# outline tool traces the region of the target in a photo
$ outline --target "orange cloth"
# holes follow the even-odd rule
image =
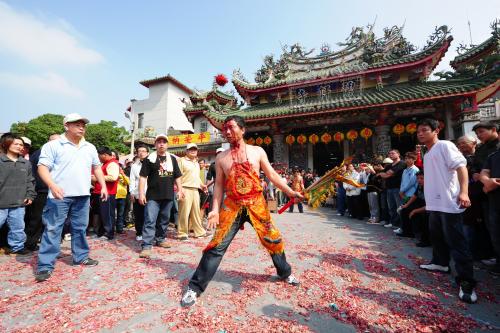
[[[257,234],[261,243],[270,254],[278,254],[284,252],[284,245],[279,231],[274,225],[265,199],[263,195],[263,190],[258,175],[252,167],[250,163],[248,161],[241,163],[233,162],[230,173],[226,180],[225,187],[226,197],[219,213],[219,224],[212,239],[204,251],[217,247],[224,239],[238,215],[245,209],[247,210],[251,223]]]

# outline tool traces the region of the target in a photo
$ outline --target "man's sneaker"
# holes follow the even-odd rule
[[[474,289],[474,285],[471,283],[467,281],[461,281],[460,283],[459,298],[464,302],[472,304],[477,302],[477,296]]]
[[[435,264],[429,263],[431,264],[423,264],[419,266],[422,269],[434,272],[449,273],[450,271],[449,267],[447,266],[443,266]]]
[[[73,261],[73,265],[90,266],[96,266],[98,265],[98,261],[90,258],[87,258],[82,261],[78,263],[74,262]]]
[[[98,238],[98,239],[102,241],[107,241],[110,239],[106,236],[104,235]]]
[[[181,306],[184,307],[190,307],[196,303],[197,297],[197,293],[191,289],[189,287],[181,299]]]
[[[291,285],[296,286],[300,285],[300,281],[293,275],[291,275],[286,278],[286,282]]]
[[[145,258],[147,259],[151,258],[152,253],[151,249],[142,249],[142,250],[139,255],[139,258]]]
[[[27,256],[31,254],[32,252],[26,248],[23,248],[23,249],[16,251],[9,252],[12,254],[18,256]]]
[[[400,228],[399,228],[392,231],[396,234],[403,234],[403,230]]]
[[[384,224],[384,227],[389,228],[393,227],[392,226],[392,224],[391,223],[388,223]]]
[[[158,243],[157,244],[158,247],[167,248],[171,248],[171,246],[167,241],[163,241]]]
[[[481,260],[481,263],[487,266],[494,266],[496,263],[497,262],[495,258],[491,258],[489,259],[485,259]]]
[[[188,241],[188,236],[183,236],[181,237],[176,238],[180,241]]]
[[[136,235],[136,241],[142,241],[143,239],[142,235],[138,235],[137,237]]]
[[[45,281],[51,277],[52,271],[44,270],[45,271],[40,271],[35,274],[35,279],[37,282],[41,282]]]

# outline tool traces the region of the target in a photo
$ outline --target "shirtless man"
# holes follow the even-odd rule
[[[293,174],[291,188],[295,191],[296,191],[302,194],[304,191],[304,182],[299,169],[297,168],[296,167]],[[302,203],[299,200],[297,203],[299,213],[303,213],[303,207]],[[289,212],[293,214],[293,210],[295,203],[295,202],[290,205]]]
[[[270,215],[262,190],[259,179],[260,168],[264,172],[267,178],[291,198],[304,199],[301,194],[292,190],[272,168],[265,152],[261,147],[246,145],[243,139],[245,131],[245,123],[242,117],[236,116],[229,116],[224,120],[223,134],[232,147],[216,156],[216,177],[213,202],[213,209],[208,216],[208,228],[217,227],[213,238],[203,252],[203,256],[196,270],[189,283],[188,289],[182,297],[181,306],[188,307],[194,305],[197,299],[213,277],[228,247],[240,228],[245,222],[249,222],[254,228],[262,244],[269,251],[279,277],[292,285],[299,285],[298,279],[291,274],[291,266],[287,263],[284,251],[284,245],[279,230],[275,227]],[[223,192],[226,196],[222,206]]]

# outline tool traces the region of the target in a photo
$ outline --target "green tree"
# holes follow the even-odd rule
[[[106,121],[102,120],[99,124],[91,124],[87,125],[87,128],[85,138],[97,147],[106,146],[121,153],[128,153],[129,148],[123,143],[123,138],[129,134],[124,127],[117,127],[117,123],[113,121]]]
[[[37,149],[47,142],[48,138],[51,134],[64,132],[63,120],[64,116],[60,115],[52,114],[45,114],[33,119],[28,122],[19,122],[11,125],[10,131],[29,138],[32,142],[33,149]]]

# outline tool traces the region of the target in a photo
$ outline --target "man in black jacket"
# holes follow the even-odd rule
[[[47,200],[48,191],[48,187],[41,179],[38,174],[38,165],[41,149],[37,149],[30,157],[30,161],[32,166],[32,174],[35,179],[35,185],[36,197],[31,205],[26,208],[25,223],[25,229],[26,237],[25,248],[31,251],[35,251],[39,249],[37,244],[41,236],[43,230],[42,215],[43,209]],[[49,137],[49,141],[51,141],[59,138],[60,134],[51,134]]]

